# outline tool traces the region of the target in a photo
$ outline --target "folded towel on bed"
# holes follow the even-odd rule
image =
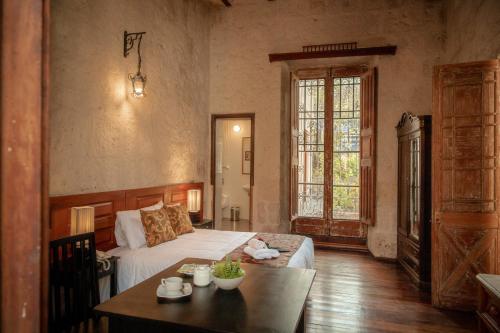
[[[276,258],[280,256],[280,254],[277,250],[264,248],[265,249],[257,249],[257,250],[249,246],[248,246],[244,248],[244,252],[252,257],[257,260],[268,259]]]
[[[267,249],[267,247],[266,243],[260,240],[254,238],[248,241],[248,246],[256,250],[265,249]]]

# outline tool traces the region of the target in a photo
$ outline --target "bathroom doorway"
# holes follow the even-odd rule
[[[216,114],[212,116],[211,171],[211,179],[213,187],[213,217],[215,229],[235,231],[252,231],[252,198],[254,155],[254,114]]]

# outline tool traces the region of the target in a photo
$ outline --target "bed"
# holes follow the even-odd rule
[[[126,247],[118,247],[107,252],[109,254],[120,257],[118,267],[118,289],[119,293],[141,282],[187,257],[193,257],[214,260],[221,260],[229,253],[256,235],[254,232],[239,232],[198,229],[194,232],[182,235],[176,239],[151,248],[145,247],[132,250]],[[313,268],[314,258],[314,250],[311,238],[305,238],[301,245],[288,262],[288,267],[307,268]],[[109,282],[105,280],[100,282],[101,302],[109,297]]]
[[[56,239],[69,235],[70,225],[70,207],[87,205],[95,207],[95,230],[96,246],[98,250],[106,251],[110,254],[120,257],[118,265],[118,291],[121,292],[127,289],[187,257],[195,257],[213,260],[219,260],[231,252],[240,248],[250,239],[257,236],[255,232],[238,232],[197,229],[192,233],[181,235],[177,239],[149,248],[144,246],[132,250],[125,246],[118,245],[115,233],[115,223],[118,212],[132,210],[144,209],[161,201],[166,204],[176,204],[187,205],[187,191],[191,189],[200,189],[203,195],[203,183],[185,183],[146,188],[54,197],[50,198],[50,229],[51,239]],[[314,260],[314,249],[312,239],[297,235],[302,238],[296,245],[296,251],[287,258],[285,265],[289,267],[312,268]],[[101,300],[109,299],[109,280],[103,279],[100,283]],[[284,239],[295,236],[283,235]],[[203,216],[202,210],[199,216]]]

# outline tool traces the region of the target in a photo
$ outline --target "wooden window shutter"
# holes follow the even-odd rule
[[[376,68],[372,68],[361,75],[361,123],[360,134],[361,146],[360,151],[361,155],[360,160],[361,185],[360,192],[360,222],[374,226],[376,217],[375,206],[376,208],[376,127],[377,85],[377,77]]]
[[[290,222],[297,218],[298,214],[298,142],[299,137],[298,104],[298,79],[292,72],[290,82],[291,82],[290,93],[290,123],[291,127],[290,136],[290,193],[289,212]]]

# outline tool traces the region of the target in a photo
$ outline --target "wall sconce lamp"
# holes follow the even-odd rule
[[[238,125],[234,125],[233,127],[233,131],[237,133],[241,131],[241,127]]]
[[[124,47],[123,51],[124,53],[124,57],[127,57],[134,46],[134,44],[137,40],[138,65],[137,74],[129,74],[129,78],[131,81],[133,90],[132,95],[137,98],[141,98],[145,96],[146,76],[141,73],[141,65],[142,61],[140,48],[143,35],[147,32],[127,33],[127,31],[124,31]]]
[[[192,223],[199,223],[201,219],[200,215],[201,203],[201,190],[197,189],[192,189],[187,191],[188,197],[187,206],[188,204],[188,210]]]

